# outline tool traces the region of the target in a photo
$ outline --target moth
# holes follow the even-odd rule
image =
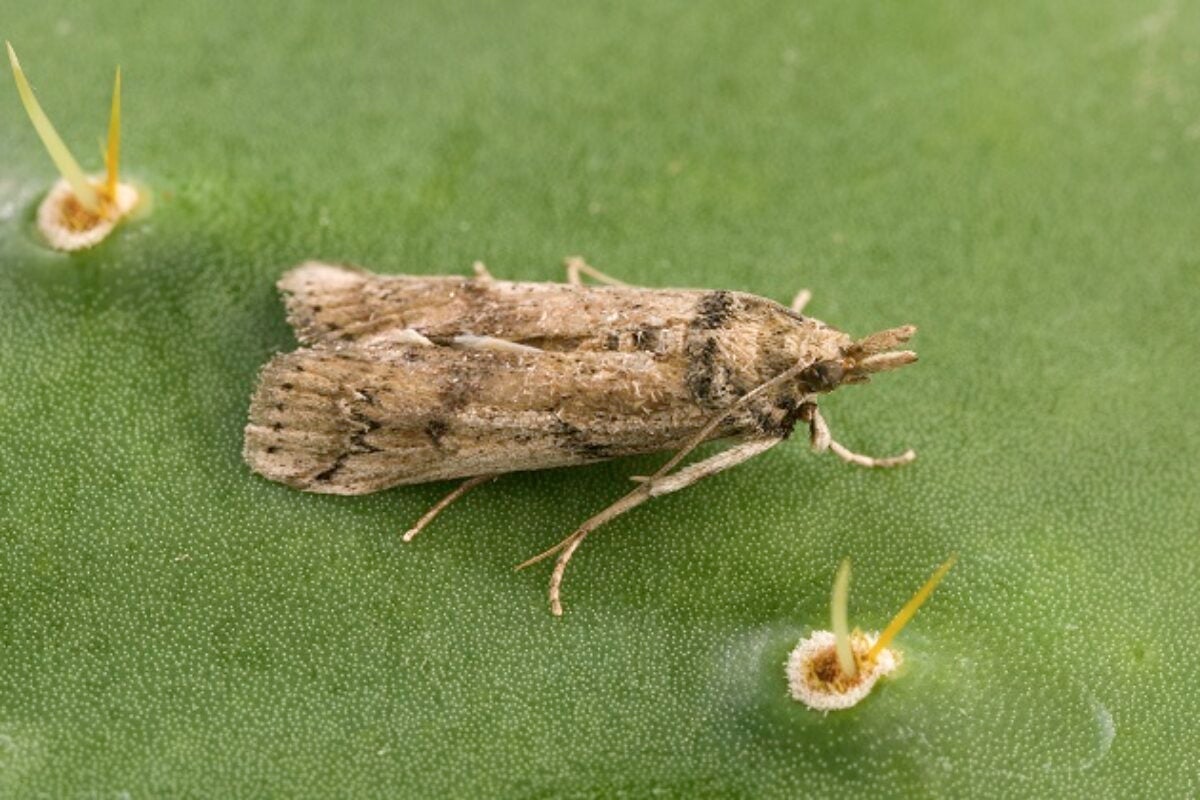
[[[285,273],[278,283],[301,349],[275,356],[262,368],[245,429],[244,457],[252,469],[266,477],[306,491],[356,496],[406,484],[466,479],[404,534],[406,541],[469,489],[509,472],[579,465],[628,455],[675,451],[655,474],[633,478],[637,486],[557,544],[519,567],[558,555],[548,591],[552,613],[562,615],[560,586],[567,564],[589,532],[651,498],[671,493],[753,458],[788,438],[797,424],[806,426],[812,447],[865,467],[891,467],[913,460],[912,450],[891,458],[873,458],[850,451],[834,440],[817,404],[821,395],[916,361],[914,352],[899,349],[916,331],[911,324],[856,338],[802,313],[809,294],[801,291],[790,308],[768,299],[734,291],[651,289],[625,286],[576,258],[568,259],[566,284],[496,280],[479,262],[472,277],[390,276],[329,263],[307,262]],[[713,439],[729,440],[728,448],[695,463],[680,464],[698,445]]]

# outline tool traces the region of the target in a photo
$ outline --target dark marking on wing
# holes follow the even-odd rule
[[[343,466],[349,455],[344,453],[338,456],[330,467],[314,476],[314,481],[323,483],[331,480]]]
[[[355,454],[376,453],[381,452],[381,448],[375,446],[365,441],[365,437],[369,431],[359,431],[351,436],[349,440],[352,448],[351,452]]]
[[[331,481],[343,467],[350,457],[355,456],[382,452],[382,448],[365,441],[368,435],[382,427],[381,423],[358,409],[348,411],[349,418],[358,428],[348,437],[348,449],[344,452],[339,454],[331,466],[314,477],[313,481],[323,483]],[[363,401],[373,402],[372,395],[359,389],[356,393]]]
[[[713,330],[723,327],[732,314],[735,303],[734,299],[730,292],[722,290],[705,293],[699,300],[695,317],[690,324],[693,329],[700,330]]]
[[[705,406],[710,406],[715,398],[714,383],[716,376],[716,365],[718,345],[714,338],[707,337],[702,344],[690,356],[686,377],[688,387],[697,402]]]
[[[522,338],[514,341],[519,344],[549,352],[569,352],[579,349],[586,341],[588,337],[578,336],[558,336],[549,335]]]
[[[589,440],[587,435],[580,427],[559,418],[551,429],[560,447],[582,458],[592,460],[601,460],[613,457],[612,447]]]
[[[805,403],[800,402],[798,398],[786,395],[775,400],[773,404],[756,406],[752,411],[755,424],[761,433],[769,437],[786,439],[791,435],[797,423],[807,412]]]
[[[429,421],[424,428],[424,432],[436,449],[442,450],[444,446],[442,440],[449,429],[448,423],[442,419],[435,418]]]
[[[633,336],[633,341],[635,349],[643,351],[656,352],[659,348],[661,337],[661,330],[657,328],[644,328],[635,332]]]
[[[448,375],[438,393],[443,410],[451,414],[462,409],[481,396],[478,388],[487,382],[494,372],[485,359],[470,359],[453,363],[448,370]]]

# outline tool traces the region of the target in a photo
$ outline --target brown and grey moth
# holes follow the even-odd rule
[[[911,462],[913,452],[882,460],[854,453],[833,440],[817,405],[821,395],[917,360],[913,352],[898,349],[916,330],[908,325],[857,338],[801,313],[809,293],[800,293],[791,308],[751,294],[723,291],[634,288],[610,279],[578,259],[568,259],[566,284],[498,281],[479,263],[471,278],[377,275],[350,267],[308,261],[286,273],[279,282],[301,349],[275,356],[263,369],[250,408],[243,455],[252,468],[266,477],[306,491],[354,495],[428,481],[466,479],[405,534],[406,541],[467,490],[507,472],[586,464],[622,456],[674,450],[674,455],[653,475],[635,478],[635,488],[526,565],[557,554],[549,592],[552,612],[561,615],[560,584],[569,559],[590,531],[651,498],[674,492],[758,455],[789,437],[797,423],[807,426],[813,450],[833,452],[847,462],[874,468]],[[729,447],[705,459],[679,466],[694,447],[713,439],[728,440]],[[605,285],[584,285],[584,274]]]

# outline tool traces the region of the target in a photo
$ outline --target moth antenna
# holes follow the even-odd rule
[[[21,101],[39,137],[63,178],[69,183],[80,205],[93,214],[101,215],[102,205],[99,195],[66,145],[61,138],[38,102],[22,69],[11,43],[6,40],[6,46],[10,63]]]
[[[577,532],[575,532],[550,548],[518,564],[514,567],[514,571],[520,571],[544,560],[560,552],[569,544]]]
[[[866,655],[866,662],[873,662],[882,650],[887,647],[914,616],[956,561],[957,556],[952,554],[934,573],[928,580],[893,618]]]
[[[581,256],[569,256],[564,263],[566,268],[569,284],[583,286],[582,276],[585,275],[603,285],[626,287],[630,285],[591,267]]]
[[[833,584],[831,600],[831,626],[835,636],[837,660],[842,674],[849,679],[857,675],[857,665],[852,651],[848,621],[848,598],[851,569],[850,559],[846,558],[840,565]]]
[[[470,478],[466,480],[434,505],[410,528],[402,536],[403,542],[409,542],[444,510],[472,489],[500,477],[494,473]]]
[[[106,177],[105,192],[106,198],[110,201],[115,200],[119,178],[120,144],[121,102],[121,72],[119,64],[116,69],[111,104],[107,146],[105,153]]]

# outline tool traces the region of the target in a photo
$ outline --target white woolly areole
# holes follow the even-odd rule
[[[73,189],[65,179],[59,179],[38,207],[37,226],[51,247],[58,250],[71,252],[92,247],[106,239],[118,222],[137,205],[139,198],[137,190],[129,184],[118,183],[115,197],[114,212],[109,217],[96,219],[94,223],[82,228],[70,224],[63,211],[76,201]]]
[[[868,695],[879,678],[893,672],[900,663],[900,653],[885,647],[871,663],[867,662],[866,656],[880,634],[857,631],[851,634],[851,646],[859,670],[853,679],[839,678],[833,681],[822,678],[822,666],[836,665],[836,638],[834,632],[821,630],[800,641],[789,657],[787,664],[788,685],[791,696],[814,710],[826,711],[850,708],[858,703]]]

